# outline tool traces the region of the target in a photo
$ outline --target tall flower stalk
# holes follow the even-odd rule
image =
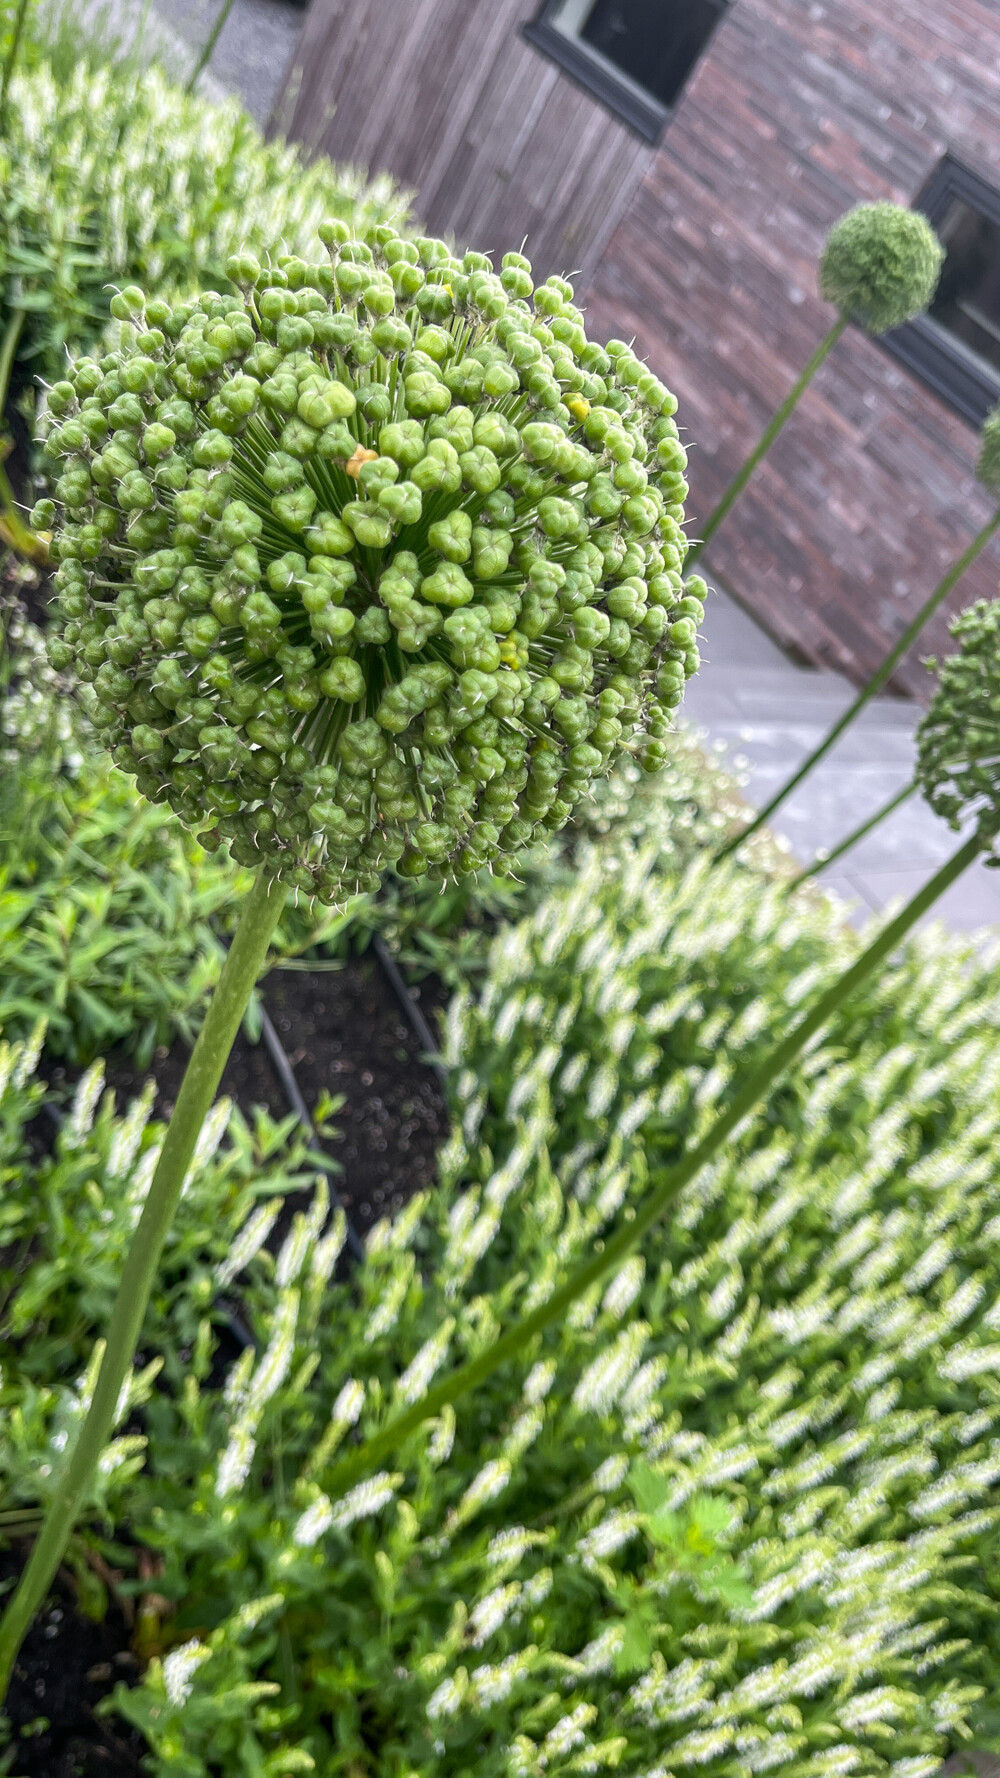
[[[906,784],[852,831],[831,850],[825,850],[817,855],[810,864],[796,875],[787,885],[788,893],[793,891],[843,857],[915,793],[918,787],[915,778]]]
[[[506,862],[533,840],[562,826],[590,786],[627,751],[653,770],[666,758],[671,716],[695,667],[704,582],[682,580],[685,546],[677,484],[685,463],[670,394],[622,342],[588,342],[570,284],[554,277],[535,289],[527,259],[508,253],[498,275],[489,259],[378,224],[360,241],[337,221],[320,229],[330,258],[318,266],[286,254],[267,266],[243,252],[226,269],[243,294],[169,304],[130,287],[113,298],[121,349],[99,360],[83,358],[49,391],[46,450],[57,479],[32,521],[54,535],[60,628],[49,654],[92,688],[93,721],[148,798],[169,804],[210,850],[225,844],[257,877],[185,1077],[120,1284],[94,1393],[19,1588],[0,1626],[0,1689],[59,1563],[113,1424],[159,1259],[197,1139],[288,891],[334,903],[377,885],[386,867],[443,880]]]
[[[852,994],[888,958],[914,926],[978,855],[982,843],[978,834],[968,839],[886,926],[847,971],[834,982],[767,1057],[751,1073],[700,1143],[675,1165],[662,1170],[647,1199],[590,1260],[578,1268],[543,1303],[423,1395],[417,1403],[396,1416],[354,1452],[339,1461],[322,1480],[330,1496],[344,1492],[404,1443],[421,1425],[455,1403],[523,1349],[540,1333],[563,1317],[588,1290],[618,1267],[670,1210],[682,1190],[716,1154],[738,1127],[762,1102],[812,1038],[848,1003]]]
[[[708,545],[797,406],[801,398],[851,320],[861,324],[871,335],[881,334],[922,312],[933,298],[944,253],[928,222],[918,213],[887,203],[858,206],[839,220],[827,238],[820,265],[819,286],[821,295],[837,307],[839,316],[813,354],[799,378],[702,527],[702,536],[692,546],[688,561],[691,565]]]
[[[951,565],[915,616],[851,703],[802,762],[742,831],[730,838],[720,852],[719,856],[727,856],[764,825],[832,749],[869,703],[885,685],[943,602],[1000,529],[1000,510],[998,506]],[[983,426],[976,475],[994,498],[1000,497],[1000,406],[991,412]]]
[[[246,900],[234,938],[185,1073],[164,1143],[123,1269],[94,1393],[18,1586],[0,1623],[0,1697],[6,1690],[19,1647],[54,1578],[85,1500],[92,1475],[112,1434],[123,1389],[127,1383],[164,1244],[192,1162],[199,1133],[212,1102],[286,898],[285,888],[261,870]]]
[[[1000,833],[1000,602],[977,604],[951,626],[960,648],[943,663],[937,693],[918,735],[918,782],[930,805],[956,828],[972,823],[974,832],[885,926],[850,967],[824,991],[784,1037],[751,1071],[701,1141],[675,1164],[656,1173],[649,1196],[588,1261],[574,1271],[544,1302],[426,1393],[419,1402],[393,1417],[358,1449],[332,1466],[323,1481],[329,1495],[341,1493],[401,1445],[418,1427],[473,1389],[572,1308],[589,1289],[619,1266],[670,1209],[680,1193],[759,1106],[815,1035],[845,1008],[855,991],[889,958],[916,925],[977,857],[998,852]]]

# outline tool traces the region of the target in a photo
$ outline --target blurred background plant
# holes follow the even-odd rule
[[[67,353],[97,344],[108,324],[114,287],[147,278],[166,296],[209,284],[226,291],[225,260],[241,248],[262,250],[280,240],[290,252],[316,253],[318,223],[333,215],[357,224],[390,216],[403,221],[409,204],[390,179],[336,167],[321,157],[307,164],[298,149],[278,140],[268,141],[236,100],[202,98],[185,91],[176,75],[162,67],[158,42],[112,13],[12,0],[2,16],[0,40],[0,442],[5,455],[15,440],[25,454],[37,402],[37,380],[54,381],[64,372]],[[44,541],[32,538],[21,518],[18,504],[30,506],[26,464],[21,464],[14,488],[0,466],[3,539],[27,557],[45,561]]]

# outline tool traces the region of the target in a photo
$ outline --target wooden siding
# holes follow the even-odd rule
[[[816,265],[827,228],[851,203],[887,198],[909,204],[946,148],[1000,182],[1000,12],[979,0],[897,0],[892,7],[873,7],[868,0],[736,0],[671,121],[654,161],[605,251],[587,299],[594,332],[632,335],[677,394],[691,449],[693,535],[833,318],[816,294]],[[713,542],[709,564],[776,637],[803,658],[862,676],[872,668],[988,514],[987,498],[974,479],[977,433],[857,328],[850,329],[836,347],[805,400]],[[947,620],[941,614],[897,677],[897,687],[926,697],[929,682],[921,658],[947,645]],[[950,611],[997,592],[1000,549],[995,543],[952,595]]]
[[[520,23],[534,15],[531,0],[313,0],[276,117],[282,130],[335,159],[388,170],[416,195],[416,209],[428,228],[498,253],[520,248],[524,239],[536,270],[592,274],[607,239],[652,158],[652,150],[519,36]]]

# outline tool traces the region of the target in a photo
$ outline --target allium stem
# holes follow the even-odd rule
[[[235,0],[223,0],[220,10],[213,26],[203,44],[185,85],[185,93],[189,95],[194,92],[198,79],[210,61],[219,38],[231,11]]]
[[[0,539],[26,558],[44,566],[48,565],[50,558],[47,542],[28,528],[18,514],[13,489],[0,460]],[[24,309],[15,309],[10,314],[0,348],[0,430],[3,424],[15,354],[26,317]],[[0,432],[0,449],[7,449],[6,441]]]
[[[717,855],[723,858],[735,850],[767,821],[829,751],[866,706],[888,681],[896,667],[951,590],[990,541],[1000,525],[1000,508],[990,518],[951,566],[876,670],[844,713],[837,719],[814,749],[744,829],[729,840]]]
[[[840,316],[816,349],[791,391],[773,416],[757,444],[736,475],[702,528],[702,534],[689,551],[685,563],[686,569],[690,569],[712,538],[743,490],[753,473],[776,439],[793,412],[806,389],[848,324],[849,316]]]
[[[861,840],[915,793],[918,787],[916,780],[910,780],[872,815],[857,827],[831,851],[818,854],[811,863],[787,884],[789,894],[809,879],[816,876],[849,851]]]
[[[0,1622],[0,1700],[4,1697],[21,1643],[54,1578],[85,1500],[93,1472],[112,1433],[122,1390],[131,1368],[161,1252],[178,1204],[204,1119],[210,1107],[287,896],[284,886],[260,870],[246,900],[236,932],[186,1070],[143,1210],[124,1264],[94,1394],[16,1592]]]
[[[823,993],[813,1007],[755,1069],[701,1142],[677,1164],[664,1170],[659,1184],[595,1256],[575,1271],[539,1308],[528,1314],[473,1359],[465,1363],[328,1472],[322,1481],[330,1495],[340,1494],[399,1447],[419,1426],[483,1381],[554,1322],[558,1322],[584,1293],[620,1264],[666,1214],[681,1192],[763,1099],[804,1047],[896,947],[921,917],[977,856],[981,841],[973,835],[884,928],[850,968]]]

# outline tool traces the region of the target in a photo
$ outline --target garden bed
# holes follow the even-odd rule
[[[443,1088],[374,951],[330,969],[275,969],[262,984],[261,997],[311,1117],[326,1094],[339,1101],[324,1145],[342,1170],[336,1180],[337,1195],[362,1236],[382,1216],[395,1213],[411,1195],[433,1183],[436,1151],[449,1131]],[[240,1032],[219,1087],[249,1119],[255,1106],[263,1106],[276,1121],[289,1115],[289,1100],[264,1042],[252,1043]],[[169,1048],[158,1048],[151,1069],[141,1069],[125,1051],[114,1051],[107,1057],[105,1078],[122,1112],[151,1076],[156,1081],[155,1117],[169,1119],[190,1052],[180,1038]],[[445,989],[433,977],[409,991],[429,1015],[446,1001]],[[42,1071],[60,1099],[82,1071],[52,1062]]]
[[[135,1778],[142,1773],[143,1737],[119,1720],[95,1716],[95,1705],[121,1681],[129,1682],[139,1675],[139,1662],[131,1647],[131,1631],[122,1610],[114,1603],[99,1623],[81,1613],[68,1579],[62,1574],[50,1599],[25,1639],[4,1707],[14,1732],[16,1749],[12,1778]],[[21,1553],[10,1548],[0,1552],[0,1583],[5,1584],[16,1578]]]

